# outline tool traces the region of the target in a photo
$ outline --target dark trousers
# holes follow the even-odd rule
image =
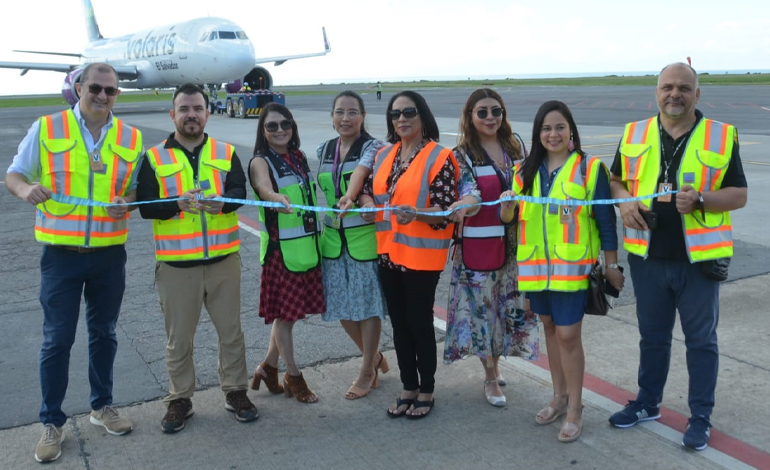
[[[403,389],[411,391],[419,389],[420,393],[433,393],[434,389],[437,364],[437,350],[433,320],[433,310],[436,288],[441,271],[418,271],[412,270],[402,271],[379,266],[380,279],[393,329],[393,336]]]
[[[645,260],[638,256],[628,255],[632,280],[637,300],[637,313],[640,335],[640,364],[638,374],[638,400],[649,406],[661,403],[670,363],[672,334],[678,309],[685,340],[687,365],[689,377],[689,389],[688,402],[692,416],[710,416],[714,406],[719,359],[716,332],[719,314],[719,282],[709,280],[701,273],[699,264],[692,264],[688,261],[673,261],[651,258]]]
[[[95,410],[112,403],[113,364],[117,349],[115,328],[125,288],[125,274],[126,252],[123,244],[90,253],[80,253],[49,246],[44,247],[41,259],[41,279],[40,300],[44,315],[43,328],[43,340],[39,357],[39,372],[42,394],[42,402],[39,417],[43,424],[53,424],[59,428],[66,422],[66,416],[60,409],[68,386],[70,351],[75,339],[82,295],[85,299],[88,336],[90,399],[91,408]]]

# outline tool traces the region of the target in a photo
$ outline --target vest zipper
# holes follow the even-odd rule
[[[206,211],[200,210],[199,214],[201,222],[203,245],[204,255],[204,259],[209,259],[207,231]],[[199,172],[194,179],[194,184],[195,188],[199,188]],[[198,192],[198,197],[202,197],[202,194]],[[200,172],[200,158],[198,171]]]
[[[88,205],[87,210],[87,215],[85,235],[85,247],[89,247],[90,241],[91,230],[93,215],[93,206]],[[93,193],[94,177],[93,170],[89,169],[89,182],[88,191],[90,200],[94,200]],[[89,159],[91,158],[89,154]]]

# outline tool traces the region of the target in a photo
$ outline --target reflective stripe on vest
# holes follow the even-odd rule
[[[388,254],[391,260],[395,263],[414,270],[442,270],[446,261],[447,253],[453,230],[453,223],[442,230],[433,230],[430,225],[416,220],[406,225],[399,224],[394,216],[389,222],[384,220],[383,212],[376,212],[375,217],[378,254]],[[429,142],[414,158],[397,182],[390,203],[395,206],[408,205],[415,207],[419,210],[430,207],[429,189],[430,185],[444,165],[447,159],[451,161],[455,171],[455,185],[459,177],[459,169],[453,153],[433,142]],[[387,180],[392,168],[401,143],[380,150],[376,157],[373,190],[376,207],[383,207],[388,198]]]
[[[730,125],[703,118],[697,124],[691,132],[676,177],[678,189],[687,183],[700,192],[720,190],[723,178],[731,159],[736,130]],[[620,146],[622,171],[620,175],[632,196],[650,195],[656,191],[661,171],[660,140],[657,117],[648,120],[627,124]],[[705,221],[698,210],[681,216],[689,260],[694,262],[733,256],[730,213],[706,212]],[[624,247],[628,252],[647,257],[651,232],[624,227]],[[652,203],[649,199],[641,202],[650,208]]]
[[[135,176],[141,154],[142,142],[141,133],[114,117],[99,147],[89,154],[86,148],[77,118],[71,109],[40,118],[40,131],[39,135],[41,174],[39,183],[56,194],[109,203],[117,196],[125,196]],[[43,243],[90,247],[111,246],[125,243],[128,231],[127,222],[129,215],[119,220],[110,218],[105,207],[71,205],[50,200],[37,205],[35,232],[37,240]],[[90,158],[100,162],[103,167],[101,171],[90,170]]]
[[[377,259],[375,227],[373,223],[364,221],[359,214],[350,212],[340,217],[337,213],[327,212],[323,218],[324,229],[321,235],[320,247],[323,258],[336,259],[340,257],[344,248],[352,259],[359,261],[372,261]],[[319,185],[326,197],[327,206],[331,207],[337,204],[339,200],[335,186],[333,162],[338,139],[332,139],[324,144],[321,154],[321,162],[317,180]],[[344,161],[338,163],[339,190],[342,195],[347,193],[349,180],[359,163],[361,157],[367,149],[377,141],[359,137],[349,149]],[[335,228],[335,218],[339,228]]]
[[[477,213],[463,220],[462,237],[462,261],[466,268],[479,271],[492,271],[500,269],[505,263],[507,246],[506,231],[499,218],[498,212],[499,206],[481,206]],[[458,149],[461,158],[465,158],[468,167],[472,169],[482,202],[497,200],[503,189],[503,185],[494,166],[488,160],[482,165],[475,165],[472,159]],[[485,161],[489,157],[485,156]]]
[[[198,214],[182,212],[167,220],[153,219],[153,228],[156,259],[160,261],[184,261],[216,258],[238,251],[240,245],[237,215],[233,212],[226,214],[209,214],[201,210]],[[147,151],[148,161],[155,172],[159,187],[159,197],[164,198],[178,197],[190,190],[196,188],[193,169],[182,148],[165,148],[164,143]],[[231,170],[234,148],[229,144],[215,140],[209,137],[200,151],[198,169],[197,186],[204,197],[223,194],[227,176]]]
[[[277,212],[278,234],[278,247],[281,253],[285,267],[291,272],[305,272],[318,266],[320,262],[320,250],[318,244],[318,240],[321,229],[320,218],[315,214],[315,231],[306,232],[302,212],[296,210],[292,213],[288,214]],[[316,205],[315,186],[310,170],[306,167],[310,184],[310,200],[307,200],[307,195],[304,189],[299,185],[299,177],[293,174],[287,164],[272,152],[264,157],[276,186],[273,191],[285,195],[292,204]],[[265,208],[259,206],[260,223],[260,262],[264,266],[271,241],[268,232]],[[258,192],[254,191],[255,200],[260,200]]]
[[[541,291],[546,290],[572,292],[586,289],[588,285],[587,277],[600,251],[599,232],[588,206],[572,206],[570,222],[561,223],[561,211],[566,206],[537,204],[521,202],[519,213],[519,242],[517,254],[519,290],[524,291]],[[582,157],[575,151],[557,174],[547,196],[551,198],[591,200],[601,171],[601,161],[597,158],[588,156]],[[531,195],[535,197],[541,196],[539,170],[533,181]],[[514,177],[513,189],[516,194],[521,194],[523,183],[521,177]],[[580,165],[582,158],[587,158],[586,178],[581,174]],[[518,165],[515,170],[517,176],[519,171]]]

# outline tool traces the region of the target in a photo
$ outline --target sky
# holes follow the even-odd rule
[[[284,0],[278,1],[252,0],[219,2],[196,0],[92,0],[99,28],[105,37],[119,36],[145,29],[203,16],[223,17],[236,22],[247,32],[259,57],[320,51],[323,47],[321,27],[325,25],[332,50],[328,56],[290,61],[278,67],[267,65],[276,85],[331,83],[439,77],[515,77],[547,74],[612,73],[658,71],[666,64],[691,57],[696,70],[770,70],[770,1],[652,0],[635,3],[616,1],[580,0],[519,1],[513,0]],[[16,0],[3,3],[4,24],[0,31],[0,61],[68,62],[70,58],[12,53],[13,49],[80,52],[87,41],[80,0]],[[0,95],[60,92],[63,73],[31,71],[21,78],[18,70],[0,69]],[[222,8],[240,3],[245,8]]]

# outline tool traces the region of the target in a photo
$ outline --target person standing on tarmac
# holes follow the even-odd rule
[[[70,350],[75,340],[81,297],[85,297],[88,337],[91,423],[105,427],[109,434],[122,435],[132,430],[132,424],[112,407],[113,367],[117,346],[115,330],[125,288],[125,269],[128,208],[125,204],[135,201],[136,176],[142,151],[142,134],[115,117],[111,111],[119,94],[117,73],[109,64],[92,63],[85,68],[76,87],[80,100],[72,109],[41,118],[32,125],[7,171],[6,185],[13,196],[37,206],[35,238],[42,243],[40,300],[43,311],[43,339],[39,360],[42,403],[39,416],[45,430],[35,449],[35,458],[39,463],[59,459],[64,438],[63,426],[67,418],[61,407],[68,385]],[[51,200],[53,195],[77,197],[117,205],[108,207],[76,205]]]
[[[253,374],[251,389],[258,389],[263,380],[270,392],[275,394],[283,392],[288,398],[293,396],[302,403],[316,403],[320,398],[309,389],[294,359],[293,329],[296,322],[311,314],[323,313],[326,308],[320,264],[319,242],[321,227],[315,212],[291,209],[290,204],[316,205],[316,188],[305,154],[301,151],[297,125],[289,109],[278,103],[268,103],[261,113],[257,129],[254,156],[249,164],[249,177],[256,199],[269,202],[280,203],[286,207],[274,209],[259,208],[260,222],[260,261],[262,268],[259,307],[259,316],[272,327],[267,354]],[[278,378],[278,359],[283,358],[286,369],[282,386]]]
[[[696,450],[703,450],[708,446],[718,369],[719,356],[716,331],[719,318],[719,280],[712,278],[711,269],[715,261],[733,256],[730,211],[744,207],[747,200],[747,183],[740,160],[738,134],[734,126],[707,119],[696,108],[700,94],[697,72],[688,64],[674,63],[665,67],[659,75],[656,92],[659,115],[646,120],[627,124],[612,166],[612,198],[625,198],[649,195],[664,189],[679,190],[677,194],[619,204],[624,227],[624,242],[637,301],[636,310],[641,339],[637,397],[609,418],[611,425],[621,428],[631,427],[639,422],[658,418],[671,357],[671,340],[677,309],[685,339],[689,379],[688,402],[691,414],[681,445]],[[658,217],[656,226],[650,225],[651,215]]]
[[[374,224],[363,220],[360,214],[350,213],[343,214],[328,213],[324,218],[324,227],[321,239],[323,281],[327,307],[322,317],[325,322],[338,320],[362,353],[363,361],[358,377],[345,394],[345,399],[363,398],[379,384],[378,370],[387,374],[389,367],[386,357],[378,350],[383,320],[387,310],[379,281],[377,262],[377,243]],[[319,144],[317,152],[320,163],[318,182],[326,197],[327,204],[343,210],[351,209],[373,167],[375,155],[386,144],[370,135],[365,128],[364,100],[354,91],[343,91],[335,97],[331,114],[334,127],[340,137]]]
[[[137,194],[140,201],[170,198],[171,201],[140,205],[142,218],[152,219],[157,263],[155,272],[159,298],[167,335],[166,363],[170,381],[169,394],[165,399],[167,411],[161,421],[161,430],[166,433],[175,433],[185,428],[185,420],[193,415],[192,398],[196,384],[193,358],[195,333],[204,303],[217,332],[219,352],[218,367],[220,385],[225,395],[225,409],[233,413],[238,422],[249,422],[258,419],[258,411],[247,395],[248,375],[240,316],[240,288],[241,274],[239,230],[236,211],[242,204],[213,201],[212,197],[244,199],[246,195],[244,171],[232,145],[211,138],[204,131],[209,114],[207,96],[199,86],[188,82],[176,89],[170,115],[177,129],[163,143],[146,151],[140,175]]]

